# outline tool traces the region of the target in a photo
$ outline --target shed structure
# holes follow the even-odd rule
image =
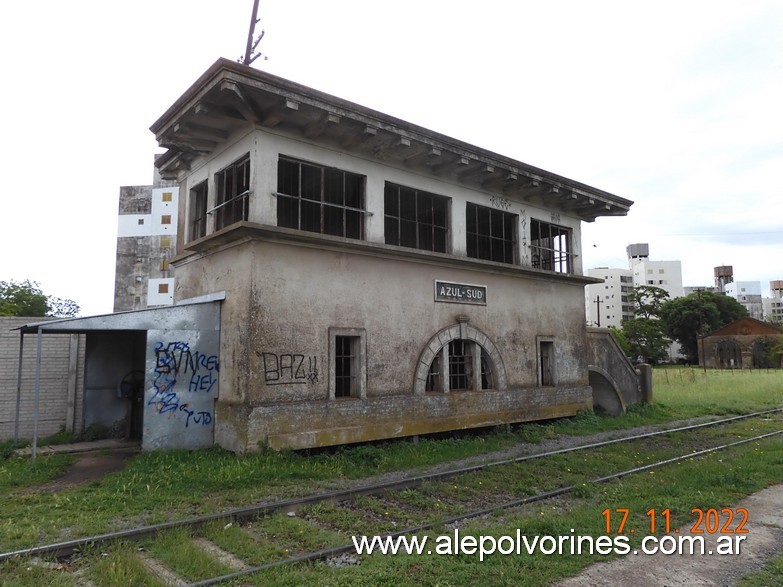
[[[214,444],[214,410],[218,392],[220,316],[221,293],[175,306],[80,318],[71,318],[20,325],[19,353],[34,340],[34,384],[25,386],[27,400],[32,393],[33,431],[33,457],[40,432],[39,426],[42,412],[42,366],[47,360],[43,350],[44,335],[59,334],[84,335],[84,348],[80,422],[82,430],[98,425],[112,431],[112,435],[138,440],[144,450],[176,448],[208,448]],[[25,370],[24,360],[20,360],[18,394],[22,393],[22,374]],[[17,408],[17,429],[20,416]],[[17,394],[17,406],[21,399]]]
[[[783,340],[783,328],[749,317],[744,317],[715,331],[698,341],[699,356],[704,358],[705,366],[723,369],[781,368],[783,359],[772,352],[773,348]]]

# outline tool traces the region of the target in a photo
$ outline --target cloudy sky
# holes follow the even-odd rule
[[[760,281],[766,296],[770,280],[783,277],[783,1],[661,0],[654,3],[596,0],[524,0],[396,0],[392,2],[348,0],[261,0],[262,52],[269,58],[253,66],[635,201],[626,218],[603,218],[584,227],[584,266],[627,267],[625,248],[629,243],[648,242],[653,260],[682,260],[684,285],[712,285],[714,265],[733,265],[736,281]],[[126,3],[91,0],[42,0],[8,4],[0,22],[0,52],[4,77],[2,94],[4,178],[0,232],[0,280],[35,280],[46,293],[78,302],[86,315],[112,311],[119,186],[150,184],[157,145],[148,127],[219,57],[236,59],[243,53],[253,0],[136,0]]]

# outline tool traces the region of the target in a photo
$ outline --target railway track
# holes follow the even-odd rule
[[[782,408],[699,424],[618,438],[477,465],[360,486],[349,490],[321,493],[303,498],[256,505],[226,512],[29,548],[0,554],[0,560],[36,557],[59,560],[77,559],[84,553],[105,549],[108,544],[119,543],[130,549],[144,551],[140,556],[145,566],[165,585],[211,585],[234,580],[280,566],[310,561],[335,559],[355,552],[354,544],[346,537],[359,534],[395,536],[413,535],[497,512],[567,495],[583,488],[749,443],[762,441],[782,433]],[[193,538],[194,548],[217,562],[221,570],[190,584],[158,560],[158,537],[174,533],[181,540]],[[641,456],[638,466],[617,470],[601,454],[618,444],[641,455],[653,438],[656,442],[656,458],[648,462]],[[568,464],[578,453],[584,453],[582,469],[552,481],[536,477],[533,470],[545,463],[557,470],[558,459]],[[767,421],[768,432],[738,439],[732,428],[751,418]]]

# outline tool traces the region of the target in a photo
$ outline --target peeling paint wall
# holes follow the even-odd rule
[[[114,312],[173,304],[174,278],[168,262],[176,249],[179,209],[179,187],[165,186],[125,186],[120,188],[117,247],[115,274],[115,293]]]
[[[455,180],[433,177],[281,135],[258,130],[233,138],[207,159],[197,158],[182,179],[184,212],[192,187],[208,181],[208,209],[215,206],[214,174],[248,152],[251,160],[251,196],[247,230],[235,237],[228,228],[212,243],[202,238],[197,250],[189,250],[185,213],[180,214],[179,251],[175,300],[226,290],[221,310],[220,395],[215,410],[215,441],[235,451],[256,450],[261,446],[300,448],[570,415],[592,406],[584,318],[584,282],[531,268],[529,249],[531,220],[550,222],[572,229],[573,274],[581,275],[579,218],[466,186]],[[264,234],[262,228],[277,225],[277,164],[280,154],[366,176],[365,245],[352,246],[350,240],[322,238],[314,234],[284,229],[277,234]],[[436,332],[464,322],[490,340],[505,368],[505,389],[416,394],[416,375],[422,354]],[[387,181],[450,197],[449,261],[420,258],[384,244],[384,185]],[[466,208],[472,203],[518,215],[518,263],[507,268],[479,262],[454,263],[454,257],[466,257]],[[362,397],[335,398],[332,359],[335,330],[361,333],[364,350]],[[434,300],[435,280],[486,287],[486,305],[451,303]],[[542,385],[542,342],[551,346],[551,384]],[[213,219],[207,218],[207,234],[214,232]]]
[[[593,405],[587,379],[582,287],[545,280],[498,275],[494,273],[433,266],[403,260],[272,242],[250,241],[186,263],[179,271],[178,288],[192,295],[197,288],[225,289],[230,292],[222,306],[221,365],[221,395],[217,410],[216,441],[235,450],[252,450],[262,445],[303,447],[314,437],[319,445],[376,438],[569,415]],[[470,325],[485,334],[499,350],[507,376],[507,390],[493,392],[464,392],[414,399],[415,374],[420,356],[433,334],[457,322],[457,316],[467,317]],[[367,400],[329,398],[329,328],[363,328],[367,346]],[[487,306],[434,302],[434,280],[484,284],[487,288]],[[537,336],[544,334],[554,345],[555,387],[539,387]],[[292,432],[292,424],[299,428],[301,437]],[[239,404],[248,407],[236,416]]]

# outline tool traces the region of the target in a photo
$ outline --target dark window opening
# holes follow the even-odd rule
[[[237,222],[248,219],[250,176],[250,160],[248,154],[216,174],[215,178],[216,184],[216,206],[214,210],[216,215],[215,228],[219,230]]]
[[[469,348],[470,344],[460,339],[449,342],[449,387],[450,391],[461,391],[469,389],[472,378],[472,358]]]
[[[385,242],[388,244],[445,253],[448,246],[448,220],[449,198],[392,184],[386,182],[385,189]]]
[[[442,389],[440,363],[441,357],[439,353],[433,360],[429,370],[425,387],[425,391],[437,391]]]
[[[190,227],[190,239],[194,240],[205,236],[207,228],[207,180],[195,186],[190,192],[191,204],[191,209],[190,216],[191,220]]]
[[[492,374],[488,359],[484,353],[482,352],[480,361],[481,375],[481,390],[490,389],[494,388]]]
[[[355,239],[364,239],[364,176],[331,168],[318,166],[280,157],[278,164],[277,220],[278,226]]]
[[[553,371],[554,353],[554,343],[550,341],[542,341],[539,346],[540,358],[540,382],[541,386],[552,386],[554,383]]]
[[[348,397],[355,395],[356,385],[356,361],[355,342],[356,337],[346,336],[335,336],[335,343],[336,347],[335,356],[335,397]]]
[[[442,348],[432,360],[425,385],[425,392],[460,391],[471,391],[493,389],[494,383],[491,360],[482,346],[472,341],[461,339],[454,339]]]
[[[533,219],[531,223],[531,251],[533,267],[560,273],[573,273],[572,231],[571,229]]]
[[[515,263],[515,253],[517,246],[517,216],[510,213],[474,204],[468,203],[466,209],[467,253],[469,257],[511,264]]]

